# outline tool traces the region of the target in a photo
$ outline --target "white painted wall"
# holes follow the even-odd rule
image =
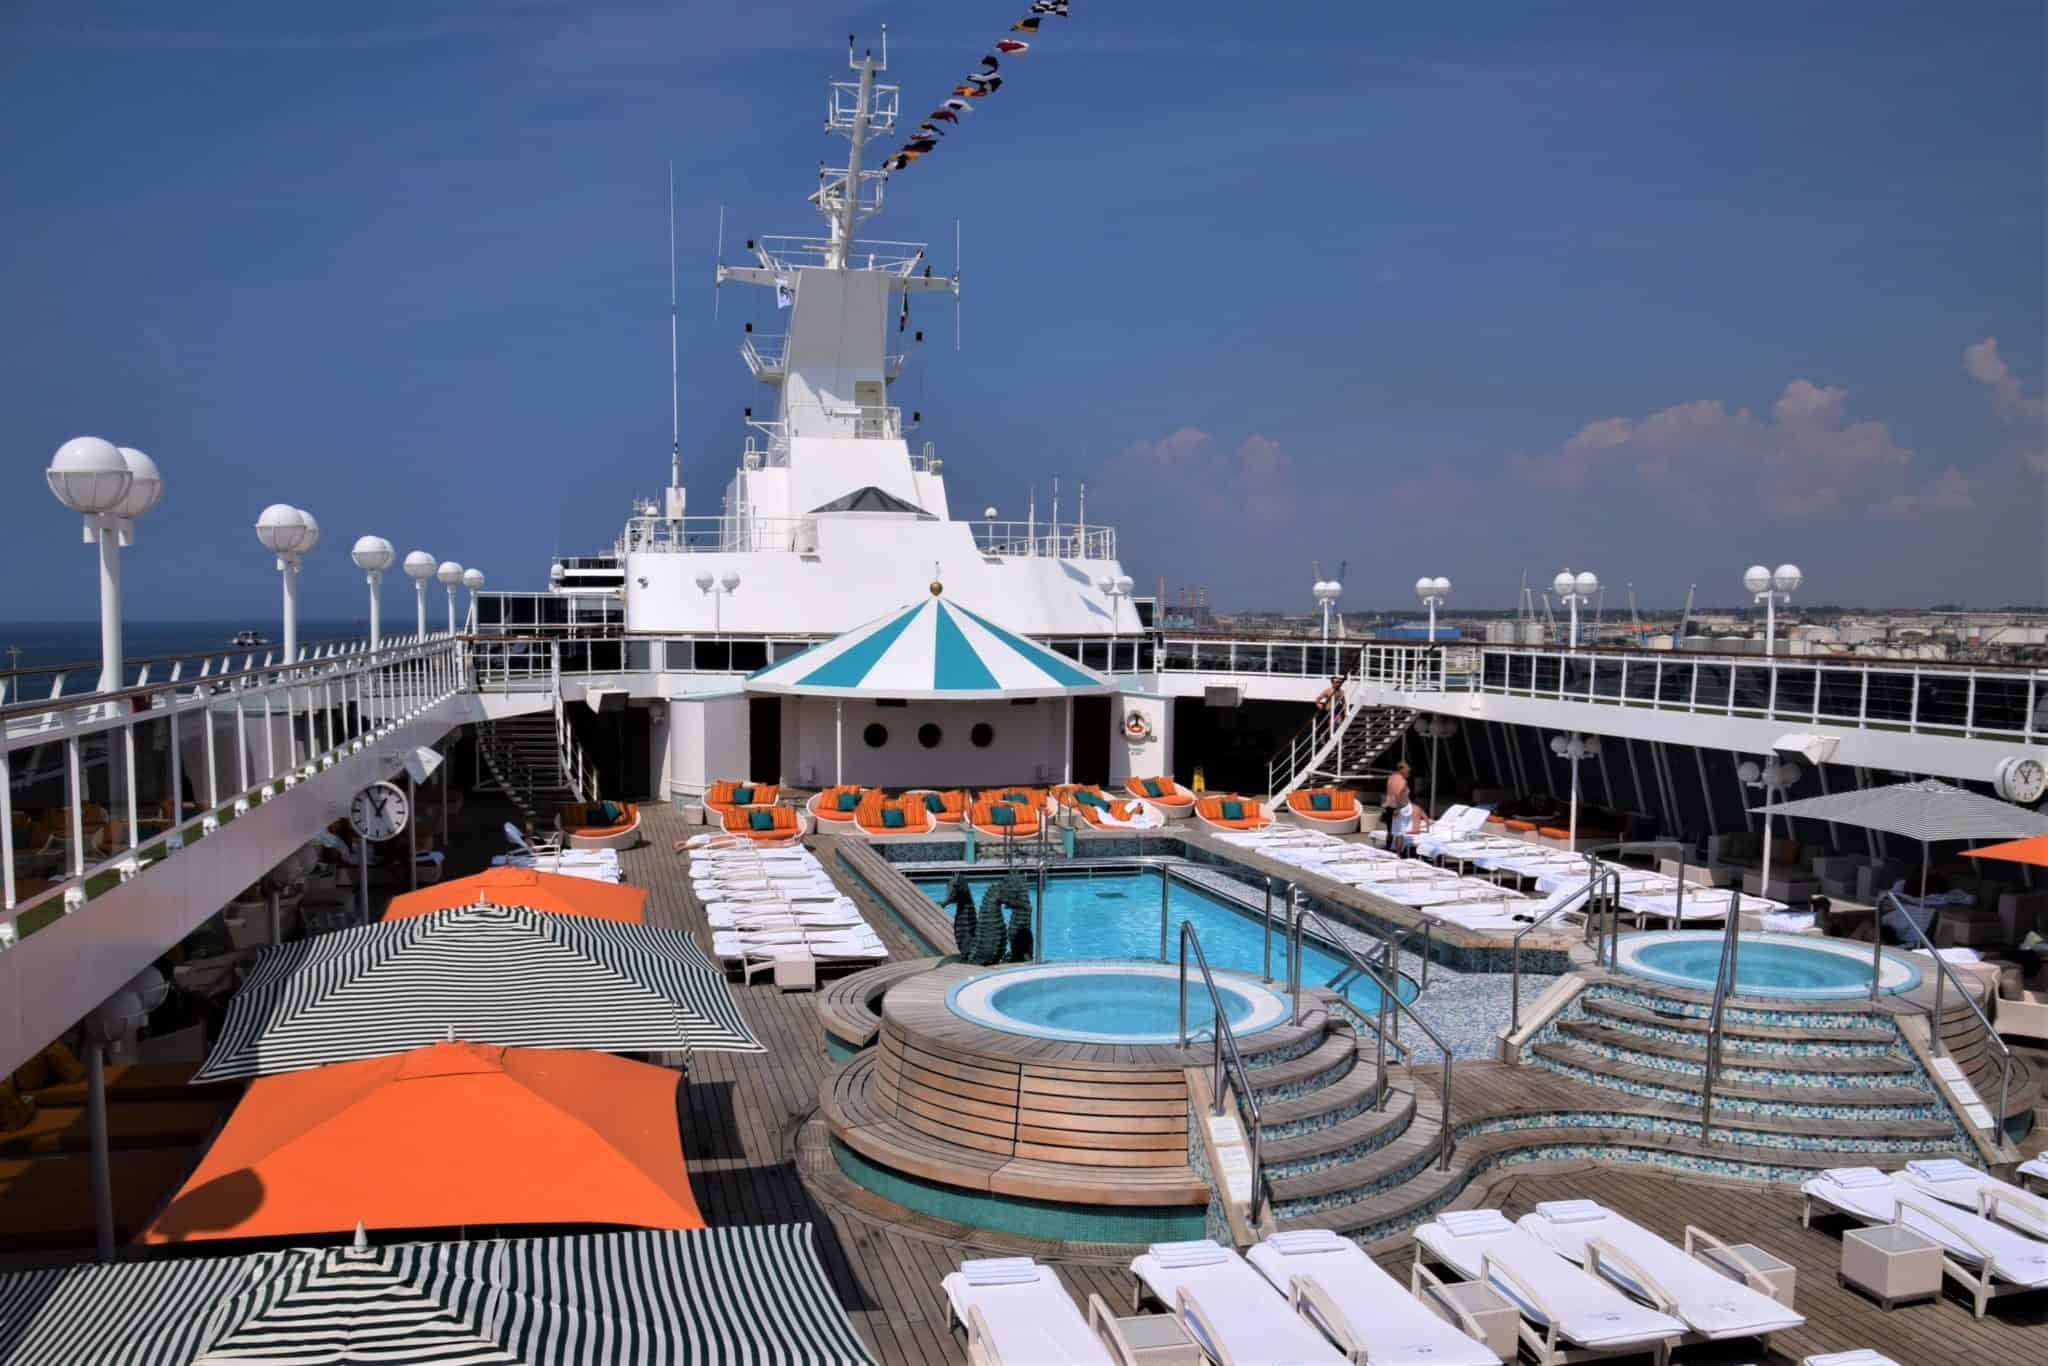
[[[731,693],[714,696],[679,697],[669,700],[667,730],[670,749],[665,781],[657,790],[667,797],[702,795],[713,782],[725,779],[753,778],[765,781],[771,776],[745,773],[748,756],[748,699],[742,694]]]
[[[1131,776],[1152,777],[1171,774],[1173,755],[1171,727],[1173,705],[1172,698],[1155,694],[1124,693],[1114,700],[1112,719],[1116,732],[1110,747],[1110,786],[1121,787]],[[1124,729],[1126,718],[1140,715],[1150,724],[1151,736],[1145,739],[1131,737]]]
[[[1061,782],[1065,773],[1066,703],[1055,698],[1028,705],[993,703],[914,703],[898,709],[863,701],[846,701],[844,721],[844,781],[889,787],[981,787],[1008,782],[1042,784]],[[830,699],[785,698],[784,778],[792,782],[821,786],[835,781],[834,704]],[[871,750],[863,741],[863,730],[872,722],[885,726],[890,734],[884,748]],[[976,722],[987,722],[996,732],[989,748],[974,748],[969,735]],[[929,721],[942,727],[939,746],[926,750],[917,739],[918,728]]]

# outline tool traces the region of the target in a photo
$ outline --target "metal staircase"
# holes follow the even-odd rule
[[[1268,801],[1277,810],[1294,790],[1314,779],[1341,781],[1367,776],[1373,764],[1408,728],[1417,713],[1413,708],[1361,706],[1359,700],[1368,681],[1362,677],[1345,683],[1341,716],[1320,707],[1305,726],[1269,761]]]
[[[573,741],[565,743],[563,719],[552,713],[535,713],[481,723],[478,729],[478,750],[491,781],[483,788],[501,790],[521,812],[528,824],[543,829],[553,826],[556,807],[588,799],[584,777],[588,770],[572,760]]]

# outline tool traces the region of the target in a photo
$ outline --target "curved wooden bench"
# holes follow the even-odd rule
[[[938,966],[940,959],[922,958],[892,963],[850,974],[821,985],[813,1001],[822,1027],[829,1036],[851,1049],[864,1048],[873,1042],[881,1023],[880,1004],[884,994],[893,984]]]

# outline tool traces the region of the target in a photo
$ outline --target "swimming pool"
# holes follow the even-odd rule
[[[1872,968],[1870,947],[1807,936],[1757,932],[1740,936],[1734,990],[1738,995],[1807,998],[1848,998],[1868,994]],[[1623,971],[1656,981],[1710,991],[1714,987],[1724,939],[1720,931],[1661,931],[1626,935],[1620,938],[1617,962]],[[1888,951],[1882,954],[1879,989],[1886,994],[1908,990],[1920,983],[1920,971],[1902,956]]]
[[[1005,1032],[1066,1040],[1139,1044],[1178,1043],[1180,984],[1178,964],[1114,962],[1030,964],[992,970],[952,990],[948,996],[948,1008],[961,1017]],[[1214,980],[1233,1032],[1243,1037],[1288,1019],[1288,998],[1249,977],[1219,971]],[[1190,1034],[1206,1037],[1213,1029],[1213,1006],[1198,980],[1190,988],[1187,1003]]]
[[[1159,960],[1160,869],[1054,873],[1047,878],[1039,955],[1041,960],[1112,959]],[[1183,919],[1194,922],[1207,961],[1214,970],[1234,970],[1257,978],[1264,969],[1264,933],[1260,917],[1199,888],[1176,879],[1168,881],[1168,958],[1178,976],[1179,927]],[[1302,981],[1322,987],[1346,966],[1335,953],[1304,942]],[[1379,991],[1369,979],[1351,983],[1344,995],[1363,1010],[1377,1009]],[[1276,909],[1271,965],[1276,980],[1285,977],[1286,937]],[[949,877],[919,875],[912,880],[933,902],[941,903]],[[995,877],[969,877],[969,884],[978,904]],[[1403,978],[1400,998],[1411,1001],[1418,991],[1415,982]]]

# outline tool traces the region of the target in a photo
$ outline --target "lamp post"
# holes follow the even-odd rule
[[[1599,579],[1592,572],[1582,572],[1574,576],[1570,569],[1564,569],[1553,579],[1553,589],[1570,608],[1570,647],[1576,649],[1579,644],[1579,608],[1581,603],[1590,602],[1599,590]]]
[[[1770,756],[1761,767],[1753,761],[1745,761],[1738,766],[1738,777],[1746,786],[1762,788],[1763,794],[1763,832],[1760,895],[1771,898],[1771,858],[1772,830],[1770,809],[1774,792],[1781,794],[1796,784],[1804,771],[1799,763],[1791,758]]]
[[[154,506],[162,494],[162,480],[154,461],[138,450],[117,447],[97,437],[81,437],[68,441],[57,450],[45,475],[53,495],[67,508],[83,517],[83,540],[99,546],[102,669],[99,691],[119,690],[123,680],[123,651],[118,548],[132,542],[134,519]]]
[[[1789,604],[1790,595],[1803,581],[1803,574],[1796,565],[1786,562],[1773,571],[1760,564],[1751,566],[1743,576],[1744,587],[1753,594],[1754,601],[1761,602],[1766,606],[1765,655],[1774,655],[1775,608],[1781,600]]]
[[[1321,618],[1321,638],[1324,644],[1329,641],[1331,628],[1331,619],[1336,603],[1342,592],[1342,583],[1335,580],[1318,581],[1312,585],[1312,595],[1320,606]]]
[[[1430,715],[1422,718],[1417,728],[1431,739],[1429,767],[1430,787],[1429,810],[1433,820],[1438,808],[1436,802],[1438,740],[1449,738],[1457,733],[1458,726],[1455,718],[1441,715]]]
[[[437,563],[431,554],[422,550],[416,550],[407,554],[403,563],[404,572],[415,581],[416,597],[416,636],[423,641],[427,632],[425,597],[427,582],[435,575]]]
[[[441,583],[446,587],[448,608],[448,634],[453,635],[456,630],[456,588],[462,581],[465,569],[460,563],[450,560],[441,563],[436,570],[436,575]]]
[[[711,596],[714,603],[714,633],[722,633],[722,598],[734,594],[741,581],[739,573],[730,570],[716,580],[709,569],[699,570],[694,580],[701,593]]]
[[[1129,598],[1135,583],[1129,576],[1118,575],[1099,578],[1096,585],[1109,598],[1112,628],[1111,637],[1110,671],[1115,672],[1115,646],[1119,631],[1119,600]]]
[[[1600,751],[1600,741],[1598,736],[1575,733],[1568,737],[1561,735],[1552,738],[1551,747],[1553,753],[1569,759],[1571,767],[1568,834],[1568,848],[1577,853],[1576,832],[1580,789],[1579,776],[1579,765],[1582,758],[1596,757]]]
[[[988,553],[994,553],[995,547],[993,528],[993,524],[998,516],[998,509],[993,505],[985,507],[983,515],[985,522],[985,538],[987,542],[985,549]]]
[[[297,649],[296,580],[300,558],[317,543],[317,529],[304,511],[290,505],[280,503],[267,506],[259,516],[255,529],[260,543],[275,555],[283,586],[283,662],[288,665],[295,662]]]
[[[486,583],[486,577],[482,571],[473,567],[465,570],[461,580],[469,592],[468,630],[474,632],[477,618],[477,596]]]
[[[379,596],[382,577],[395,558],[395,551],[389,541],[374,535],[366,535],[359,538],[352,548],[351,556],[355,564],[365,572],[369,590],[369,648],[373,653],[380,648],[380,605]]]
[[[1440,577],[1433,578],[1425,577],[1416,581],[1415,590],[1419,598],[1428,607],[1428,641],[1433,644],[1436,638],[1436,619],[1438,606],[1445,601],[1451,588],[1450,580]]]

